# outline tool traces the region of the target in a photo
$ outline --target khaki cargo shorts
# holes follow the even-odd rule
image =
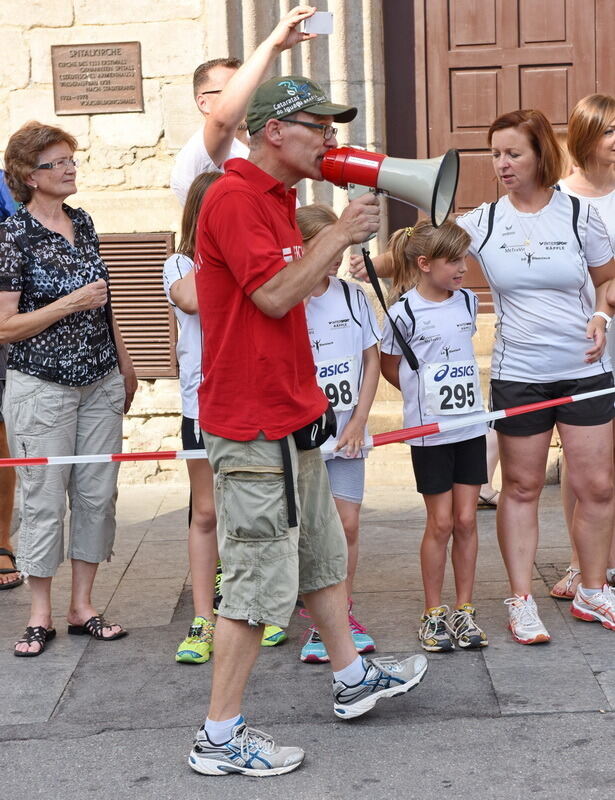
[[[294,477],[298,526],[289,528],[280,442],[261,439],[245,442],[232,441],[203,432],[209,459],[214,471],[215,495],[218,523],[217,533],[220,558],[223,565],[222,598],[219,614],[230,619],[246,620],[251,624],[274,624],[284,628],[288,625],[298,594],[308,593],[339,583],[346,579],[347,553],[345,536],[331,493],[327,473],[319,449],[298,452],[292,436],[288,437]]]

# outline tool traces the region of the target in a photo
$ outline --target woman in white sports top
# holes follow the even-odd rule
[[[591,94],[579,101],[573,110],[568,123],[567,148],[575,166],[572,174],[559,182],[560,189],[570,195],[589,201],[596,209],[602,218],[615,251],[615,98],[609,95]],[[558,599],[571,600],[581,579],[578,557],[574,544],[570,562],[565,574],[552,588],[551,595]],[[570,531],[577,498],[570,486],[567,467],[564,460],[562,479],[562,500],[567,524]],[[615,535],[612,539],[607,571],[607,581],[615,584]],[[607,348],[613,364],[615,360],[615,326],[610,326],[607,336]]]
[[[513,111],[496,119],[488,133],[495,173],[506,193],[496,204],[485,204],[457,220],[472,236],[471,253],[478,259],[489,282],[497,315],[496,338],[492,363],[491,400],[494,410],[613,386],[610,358],[604,354],[609,307],[605,299],[607,283],[615,274],[615,265],[609,236],[597,211],[586,201],[552,189],[560,174],[562,155],[549,122],[540,111]],[[531,594],[532,569],[538,542],[538,506],[553,427],[557,427],[569,465],[571,485],[579,498],[571,534],[579,554],[583,577],[571,606],[572,615],[587,621],[598,621],[615,632],[615,595],[604,585],[613,513],[612,394],[572,404],[496,421],[502,468],[503,487],[497,514],[499,542],[511,585],[512,597],[508,599],[510,631],[517,643],[530,644],[550,641]],[[597,305],[594,300],[590,279],[596,289]]]

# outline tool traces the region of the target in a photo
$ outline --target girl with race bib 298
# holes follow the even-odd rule
[[[320,447],[328,472],[331,489],[345,532],[348,549],[348,562],[346,584],[348,599],[348,619],[353,640],[359,654],[375,650],[375,642],[352,614],[352,586],[358,560],[359,540],[359,515],[364,492],[366,451],[362,448],[365,442],[367,420],[379,380],[378,344],[381,334],[374,312],[362,288],[355,283],[348,283],[336,277],[341,262],[337,261],[331,265],[330,273],[314,290],[306,305],[308,328],[319,384],[335,411],[337,426],[337,438],[329,440]],[[317,233],[337,221],[337,216],[329,206],[316,204],[297,209],[297,223],[302,233],[305,250],[317,245]],[[301,661],[320,663],[329,661],[325,647],[316,629],[312,626],[301,652]]]
[[[487,636],[476,623],[472,598],[478,543],[476,521],[476,509],[480,487],[487,481],[485,423],[472,421],[472,415],[483,411],[478,369],[472,345],[479,299],[472,292],[461,288],[470,236],[450,220],[435,229],[429,221],[421,221],[416,226],[397,230],[390,239],[388,252],[393,266],[393,296],[398,298],[390,308],[382,342],[381,367],[384,377],[402,392],[404,404],[404,426],[408,427],[449,420],[468,414],[468,427],[412,440],[411,453],[418,491],[423,495],[427,513],[426,525],[420,552],[425,604],[418,634],[422,647],[431,652],[483,647],[488,644]],[[455,610],[442,604],[442,589],[449,541],[452,537],[451,552],[456,591]],[[398,342],[401,336],[410,351]]]

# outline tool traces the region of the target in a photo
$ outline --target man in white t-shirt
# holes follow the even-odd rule
[[[183,206],[188,190],[195,177],[205,171],[222,170],[222,165],[227,159],[237,157],[248,158],[248,132],[244,118],[251,95],[264,80],[277,55],[301,41],[313,38],[315,34],[307,35],[299,34],[295,29],[299,20],[311,15],[315,9],[309,6],[297,6],[283,16],[271,33],[256,49],[244,65],[236,58],[215,59],[204,63],[195,70],[193,81],[195,101],[205,119],[204,127],[195,133],[178,153],[171,175],[171,188]]]
[[[220,95],[225,86],[241,65],[241,60],[234,58],[218,58],[206,62],[198,66],[193,75],[193,90],[196,103],[206,123],[194,133],[178,153],[171,174],[171,188],[183,206],[189,189],[193,179],[203,172],[219,170],[223,161],[230,157],[247,157],[248,152],[247,139],[247,127],[242,120],[236,126],[232,137],[223,137],[223,141],[215,144],[212,156],[206,148],[205,133],[209,116],[215,108]]]

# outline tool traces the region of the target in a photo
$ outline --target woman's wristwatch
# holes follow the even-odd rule
[[[607,330],[608,331],[611,325],[612,321],[613,318],[609,316],[609,315],[602,311],[596,311],[592,314],[592,318],[598,316],[603,318],[606,322],[606,326],[605,330]]]

